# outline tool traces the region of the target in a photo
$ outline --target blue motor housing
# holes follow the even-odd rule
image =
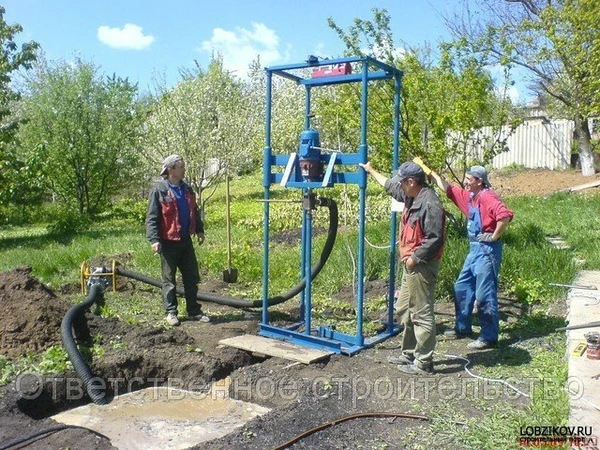
[[[322,178],[322,168],[320,144],[320,140],[318,131],[313,129],[309,129],[301,132],[299,150],[299,164],[302,176],[307,180],[312,181],[320,181]]]

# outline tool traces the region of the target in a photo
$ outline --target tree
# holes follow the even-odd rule
[[[5,9],[0,5],[0,184],[2,192],[0,196],[0,204],[14,203],[20,200],[28,201],[32,198],[28,196],[31,191],[26,188],[30,181],[24,168],[29,168],[31,161],[23,161],[18,158],[13,145],[15,135],[20,121],[12,115],[15,102],[19,100],[19,93],[14,90],[12,85],[13,77],[21,69],[29,70],[36,59],[36,53],[39,46],[34,42],[26,42],[19,48],[14,39],[16,35],[22,32],[22,28],[19,24],[8,25],[4,19]]]
[[[136,148],[141,117],[136,106],[137,86],[116,76],[106,77],[99,75],[97,66],[79,59],[73,63],[61,62],[54,64],[40,63],[36,75],[26,80],[27,92],[23,102],[23,113],[27,120],[21,129],[20,136],[25,151],[37,151],[44,156],[45,170],[50,188],[70,209],[76,209],[79,213],[93,216],[102,210],[109,202],[111,197],[132,182],[130,176],[137,165]]]
[[[469,152],[475,143],[486,148],[478,163],[488,163],[503,148],[509,133],[494,132],[486,142],[475,142],[483,139],[477,130],[485,126],[491,126],[498,130],[508,123],[508,111],[511,103],[505,95],[497,95],[493,81],[485,68],[485,62],[465,52],[461,43],[443,43],[439,45],[440,56],[435,59],[430,48],[399,49],[394,42],[388,12],[374,8],[374,21],[358,19],[345,32],[330,19],[329,24],[347,46],[346,55],[369,55],[404,71],[402,87],[401,126],[401,151],[411,156],[423,156],[430,165],[437,169],[460,166],[463,170],[473,157]],[[389,82],[372,86],[369,104],[370,135],[374,135],[375,147],[371,157],[380,164],[389,165],[391,153],[391,119],[392,87]],[[461,173],[455,175],[456,180],[462,181]],[[346,105],[341,110],[349,110]],[[347,103],[348,94],[343,101]],[[359,117],[355,110],[354,117]]]
[[[146,120],[143,142],[144,154],[155,172],[161,161],[169,154],[181,154],[186,161],[186,178],[199,195],[199,199],[203,203],[203,190],[216,187],[226,174],[246,166],[252,161],[251,134],[254,127],[250,119],[250,104],[245,100],[243,83],[224,69],[221,59],[214,57],[206,71],[198,67],[193,71],[184,72],[182,80],[170,90],[159,86],[157,95]]]
[[[598,38],[600,26],[600,3],[596,0],[482,0],[472,7],[481,9],[486,13],[482,19],[474,19],[469,8],[467,18],[449,21],[456,36],[469,43],[473,51],[486,56],[491,63],[520,67],[525,70],[532,84],[533,90],[544,97],[550,112],[557,116],[574,120],[583,175],[589,176],[595,174],[589,119],[600,114],[600,42]]]

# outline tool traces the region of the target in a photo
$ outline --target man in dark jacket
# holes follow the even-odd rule
[[[163,178],[152,190],[149,196],[146,224],[146,233],[154,252],[160,254],[162,271],[162,293],[164,306],[167,314],[166,320],[169,325],[176,326],[180,324],[177,314],[176,281],[176,270],[180,270],[184,288],[188,318],[205,322],[210,320],[203,313],[197,299],[199,277],[198,264],[191,236],[196,235],[200,246],[204,241],[204,227],[200,216],[195,194],[188,184],[183,181],[185,174],[185,163],[180,155],[170,155],[163,162],[161,174]]]
[[[425,174],[422,168],[414,162],[406,162],[401,165],[396,176],[390,179],[379,173],[368,163],[359,165],[382,186],[391,197],[404,204],[400,242],[400,259],[404,267],[399,296],[396,306],[396,311],[404,328],[402,342],[402,353],[397,356],[391,356],[388,361],[397,365],[401,371],[411,374],[427,374],[433,372],[433,355],[436,342],[436,329],[434,311],[434,296],[445,239],[445,214],[441,202],[433,190],[425,182]]]

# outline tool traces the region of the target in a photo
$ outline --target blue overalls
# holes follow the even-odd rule
[[[502,245],[501,241],[491,242],[477,242],[477,235],[482,232],[482,224],[480,211],[478,207],[472,205],[472,198],[469,202],[467,229],[470,246],[470,250],[466,258],[461,271],[454,286],[456,319],[455,330],[458,334],[470,334],[472,330],[472,313],[475,301],[477,301],[479,322],[481,326],[481,332],[478,340],[494,343],[498,342],[499,324],[498,299],[497,297],[499,272],[502,255]]]

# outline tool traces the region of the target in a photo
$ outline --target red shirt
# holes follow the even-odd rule
[[[473,197],[471,201],[472,206],[479,208],[482,224],[482,232],[488,232],[493,233],[496,227],[497,222],[507,218],[513,219],[514,213],[506,206],[495,192],[489,188],[485,188]],[[471,192],[453,185],[449,185],[446,192],[448,198],[468,217],[469,203]]]

